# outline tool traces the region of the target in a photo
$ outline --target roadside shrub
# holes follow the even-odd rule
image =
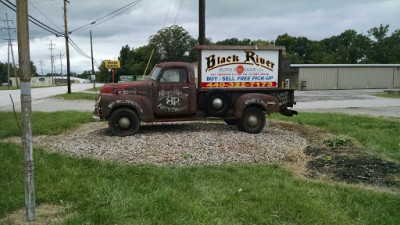
[[[328,146],[332,147],[345,146],[349,146],[351,142],[351,139],[349,138],[344,137],[340,136],[334,136],[334,137],[326,139],[325,142]]]

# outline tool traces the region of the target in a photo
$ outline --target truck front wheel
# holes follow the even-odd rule
[[[208,116],[222,117],[223,116],[229,111],[230,107],[230,102],[231,100],[229,95],[225,91],[219,90],[214,90],[212,91],[207,93],[204,97],[204,104],[205,110]]]
[[[250,106],[245,109],[241,118],[240,118],[238,126],[241,131],[248,133],[260,133],[264,127],[265,125],[265,116],[262,110],[256,107],[252,107]]]
[[[134,134],[138,131],[140,125],[140,121],[138,117],[137,113],[130,109],[126,108],[122,108],[115,110],[111,115],[109,119],[109,127],[112,133],[117,136],[128,136]]]

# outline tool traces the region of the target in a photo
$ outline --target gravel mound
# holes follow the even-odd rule
[[[135,164],[145,164],[168,165],[172,164],[187,165],[195,165],[206,164],[211,165],[231,163],[250,163],[273,162],[283,160],[286,156],[303,152],[307,145],[307,141],[293,132],[266,126],[260,134],[249,134],[238,131],[236,126],[229,126],[224,123],[216,122],[180,122],[143,124],[136,135],[125,137],[115,137],[109,132],[107,122],[96,122],[85,124],[72,133],[55,136],[34,136],[34,147],[42,147],[54,151],[78,157],[89,157],[104,160]]]

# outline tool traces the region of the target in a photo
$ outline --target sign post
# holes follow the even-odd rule
[[[109,60],[105,61],[105,67],[109,69],[112,69],[112,81],[114,84],[114,69],[116,68],[120,68],[120,61],[112,61]]]
[[[114,76],[114,68],[112,68],[112,83],[115,83]]]

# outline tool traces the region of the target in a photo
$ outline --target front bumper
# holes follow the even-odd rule
[[[93,112],[92,118],[96,120],[100,120],[101,118],[100,107],[99,109],[98,104],[96,104],[95,109]]]

